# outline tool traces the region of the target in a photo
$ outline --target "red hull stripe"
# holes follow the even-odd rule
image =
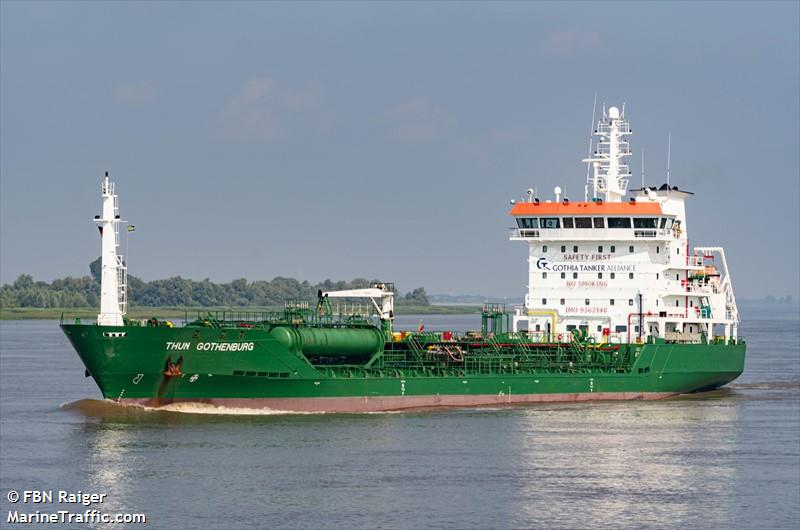
[[[413,396],[358,397],[305,398],[219,398],[197,399],[121,399],[121,403],[134,404],[155,407],[178,403],[201,403],[220,407],[262,409],[291,412],[378,412],[441,407],[469,407],[526,403],[638,400],[656,400],[676,395],[675,393],[659,392],[596,392],[590,393],[495,395],[447,395]]]

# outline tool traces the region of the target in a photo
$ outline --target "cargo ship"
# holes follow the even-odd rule
[[[183,402],[284,411],[343,412],[389,411],[433,407],[470,407],[542,402],[653,399],[717,389],[743,373],[746,344],[738,335],[739,318],[725,253],[721,247],[703,246],[690,248],[684,202],[693,194],[669,185],[628,190],[631,129],[622,109],[604,108],[593,134],[583,201],[572,201],[556,187],[552,199],[542,199],[532,187],[520,201],[512,201],[510,240],[528,244],[528,290],[520,307],[486,303],[481,314],[481,330],[462,332],[399,331],[393,328],[395,288],[392,283],[375,283],[365,289],[319,292],[316,300],[287,300],[283,311],[199,311],[179,322],[127,319],[127,267],[119,249],[121,220],[115,186],[107,174],[101,184],[102,214],[95,217],[102,241],[101,306],[96,322],[85,323],[62,316],[61,327],[105,398],[122,403],[156,406]]]

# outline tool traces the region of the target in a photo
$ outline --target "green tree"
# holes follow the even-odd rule
[[[96,260],[92,261],[89,265],[90,273],[92,277],[98,284],[101,280],[102,268],[102,257],[98,257]]]

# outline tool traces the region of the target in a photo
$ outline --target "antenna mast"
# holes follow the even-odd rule
[[[667,184],[669,187],[670,181],[670,173],[671,151],[671,131],[669,131],[668,134],[668,154],[667,159],[666,178]]]
[[[625,194],[631,174],[626,160],[631,154],[627,137],[632,134],[629,123],[625,120],[624,115],[617,107],[609,107],[607,112],[604,105],[602,119],[597,122],[597,127],[593,134],[598,137],[596,148],[590,157],[582,161],[593,166],[594,174],[587,178],[587,183],[593,186],[594,197],[598,197],[598,192],[604,194],[604,200],[611,202],[619,202]]]
[[[641,173],[642,185],[642,189],[644,189],[645,185],[645,150],[646,149],[642,148],[641,155],[641,162],[642,166]]]
[[[593,129],[595,121],[596,109],[597,96],[597,92],[595,92],[594,96],[592,118],[590,125],[588,139],[588,152],[587,157],[591,159],[592,153],[592,143]],[[587,172],[586,176],[587,180],[587,185],[585,189],[585,200],[588,200],[588,184],[591,179],[590,173],[591,165],[587,164]],[[597,198],[597,188],[596,183],[593,187],[594,191],[594,197]]]

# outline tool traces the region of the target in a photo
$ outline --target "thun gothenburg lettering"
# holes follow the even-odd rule
[[[597,125],[583,201],[573,202],[556,187],[553,200],[541,200],[531,188],[524,200],[514,202],[509,215],[516,221],[509,238],[529,246],[528,290],[522,306],[509,311],[503,304],[484,304],[481,330],[470,332],[395,332],[392,283],[376,283],[365,289],[320,292],[317,301],[288,301],[281,312],[205,311],[177,326],[155,319],[140,321],[127,318],[127,268],[118,252],[120,219],[116,189],[107,174],[101,183],[102,214],[95,217],[102,240],[101,305],[96,324],[61,321],[62,328],[106,399],[153,406],[184,402],[291,411],[360,412],[451,406],[475,406],[560,401],[655,399],[718,388],[737,378],[744,368],[745,342],[737,336],[739,317],[724,249],[712,246],[690,247],[684,201],[693,194],[669,185],[628,190],[631,129],[621,110],[610,106]],[[350,309],[357,298],[372,308],[370,314]]]

